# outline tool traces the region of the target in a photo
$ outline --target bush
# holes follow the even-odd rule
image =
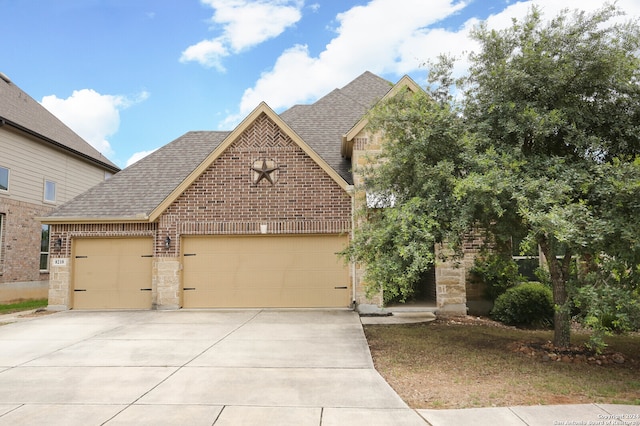
[[[603,338],[607,336],[640,330],[640,297],[632,291],[623,288],[611,286],[597,287],[589,285],[577,289],[574,299],[574,303],[578,312],[575,318],[593,331],[586,345],[600,354],[607,346]]]
[[[575,319],[591,329],[592,333],[587,346],[597,352],[602,352],[607,346],[604,340],[606,336],[640,330],[640,284],[639,275],[640,269],[632,267],[623,260],[608,256],[600,256],[593,259],[589,269],[573,287],[571,296],[575,307],[573,313]]]
[[[553,323],[554,307],[552,293],[549,288],[540,283],[534,282],[525,283],[509,289],[503,294],[496,299],[493,310],[491,312],[491,317],[506,324],[520,326],[548,326]]]
[[[508,289],[513,287],[525,281],[524,277],[518,272],[518,265],[510,256],[506,256],[494,253],[489,253],[476,258],[470,272],[487,285],[485,293],[488,300],[494,301]]]

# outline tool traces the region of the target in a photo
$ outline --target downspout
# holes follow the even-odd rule
[[[351,242],[354,238],[355,228],[355,192],[353,184],[350,188],[349,193],[351,196]],[[356,274],[356,262],[351,259],[352,279],[352,309],[356,310],[356,287],[357,283]]]

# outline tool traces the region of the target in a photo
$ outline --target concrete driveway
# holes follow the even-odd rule
[[[241,425],[245,424],[276,425],[425,425],[424,421],[401,400],[374,368],[358,315],[346,310],[183,310],[169,311],[62,312],[0,326],[0,425],[62,424],[67,425],[166,425]]]

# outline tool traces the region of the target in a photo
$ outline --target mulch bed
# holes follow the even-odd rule
[[[607,365],[638,364],[638,360],[624,355],[618,352],[606,351],[599,354],[583,346],[573,346],[566,348],[559,348],[554,346],[551,341],[545,343],[531,342],[517,342],[509,345],[509,349],[513,351],[539,360],[543,362],[556,362],[582,364],[584,363],[604,366]]]

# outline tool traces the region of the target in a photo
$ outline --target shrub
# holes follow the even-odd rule
[[[485,293],[487,298],[492,301],[496,300],[499,296],[509,289],[525,281],[524,277],[518,272],[518,265],[510,256],[506,256],[494,253],[488,253],[475,259],[474,264],[470,272],[487,285]]]
[[[491,317],[506,324],[521,326],[548,326],[553,323],[554,307],[552,293],[549,288],[540,283],[534,282],[525,283],[509,289],[503,294],[496,299],[493,310],[491,312]]]
[[[615,333],[619,334],[633,331],[640,330],[640,297],[631,290],[613,286],[598,287],[586,284],[584,287],[578,288],[574,297],[574,303],[579,313],[574,317],[583,324],[591,329],[592,333],[586,346],[599,353],[603,351],[607,345],[604,340],[604,336],[609,336]]]

